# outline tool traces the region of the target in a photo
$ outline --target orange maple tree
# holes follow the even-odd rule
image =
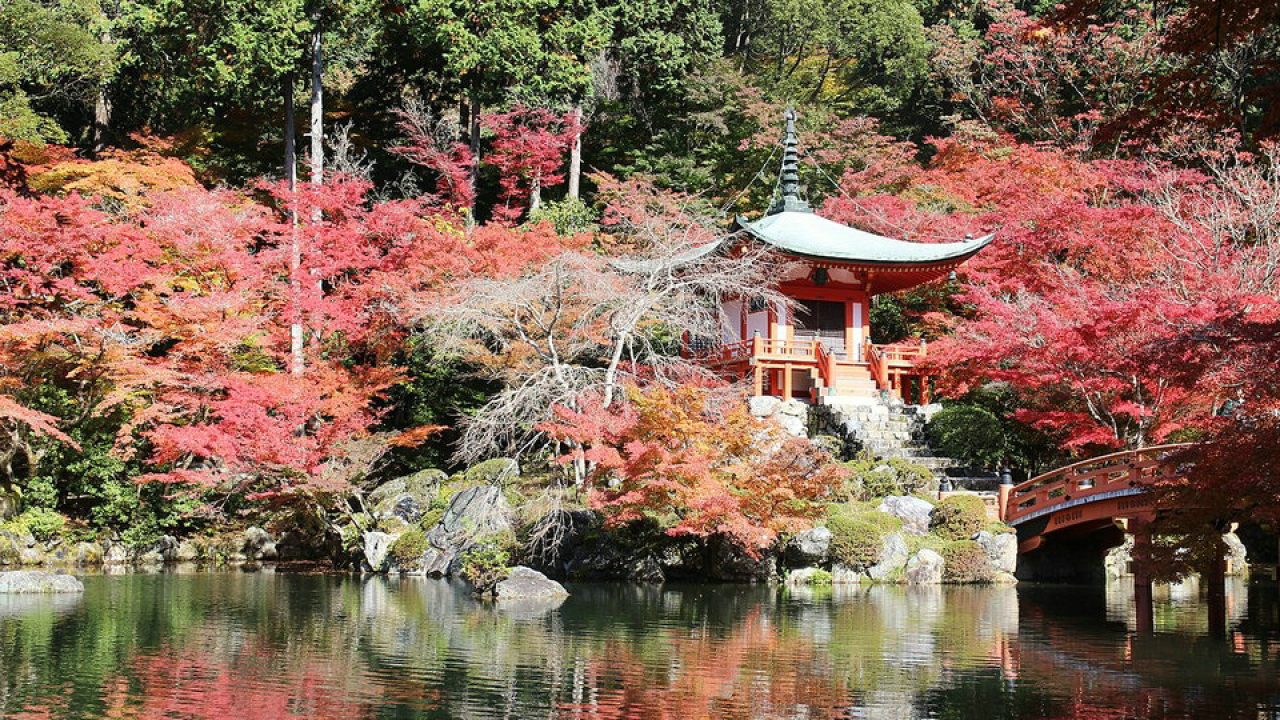
[[[641,521],[654,522],[670,536],[725,536],[738,542],[752,554],[769,547],[781,533],[802,529],[823,511],[820,502],[838,481],[840,470],[827,453],[803,439],[787,436],[778,425],[753,418],[744,404],[736,399],[717,405],[708,390],[690,386],[669,389],[658,385],[643,389],[633,386],[628,390],[629,402],[605,408],[597,398],[584,398],[577,409],[557,407],[557,420],[540,426],[551,437],[574,447],[561,461],[586,461],[592,467],[590,501],[614,526]]]

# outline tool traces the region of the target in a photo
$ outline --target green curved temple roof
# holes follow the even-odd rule
[[[994,233],[976,239],[945,243],[918,243],[884,237],[839,224],[811,212],[784,211],[769,215],[751,223],[739,217],[738,224],[754,237],[787,253],[809,258],[849,264],[910,265],[926,265],[966,259],[990,243]]]

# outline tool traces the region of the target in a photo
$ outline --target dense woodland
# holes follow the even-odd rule
[[[591,503],[618,525],[646,521],[671,535],[726,535],[760,548],[821,512],[822,503],[861,493],[826,452],[801,440],[770,444],[725,385],[677,352],[681,333],[715,330],[715,296],[764,293],[776,266],[766,252],[693,258],[687,251],[729,232],[734,215],[760,213],[774,189],[783,108],[799,111],[805,195],[827,217],[885,235],[926,242],[996,231],[998,240],[950,280],[877,302],[872,320],[884,340],[925,337],[952,423],[939,440],[974,465],[1041,471],[1071,457],[1171,441],[1200,440],[1195,480],[1168,490],[1218,498],[1210,519],[1273,514],[1280,485],[1280,144],[1280,8],[1268,0],[1080,0],[1063,4],[998,0],[409,0],[399,1],[17,0],[0,8],[0,488],[21,498],[25,526],[44,533],[108,534],[132,543],[254,520],[303,516],[336,526],[359,512],[362,494],[387,476],[515,454],[538,472],[547,503]]]

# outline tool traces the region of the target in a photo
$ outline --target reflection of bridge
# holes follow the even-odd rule
[[[1120,452],[1072,464],[1033,478],[1019,485],[1001,485],[999,504],[1001,519],[1016,529],[1019,542],[1019,577],[1028,579],[1073,580],[1101,571],[1102,557],[1107,550],[1123,542],[1125,533],[1133,536],[1134,597],[1140,630],[1152,629],[1151,569],[1145,561],[1150,558],[1151,538],[1150,522],[1157,516],[1157,506],[1148,488],[1161,478],[1168,478],[1186,470],[1177,464],[1187,444],[1170,444]],[[1211,567],[1201,569],[1203,584],[1208,589],[1211,629],[1221,631],[1225,624],[1225,558],[1219,554]]]

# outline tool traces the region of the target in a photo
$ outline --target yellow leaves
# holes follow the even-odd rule
[[[95,161],[68,159],[57,161],[49,165],[32,168],[28,183],[32,190],[42,193],[62,195],[78,193],[86,197],[97,198],[117,204],[127,212],[149,206],[148,195],[196,185],[196,178],[189,165],[177,158],[163,156],[149,150],[122,151],[118,150],[105,153],[103,159]]]

